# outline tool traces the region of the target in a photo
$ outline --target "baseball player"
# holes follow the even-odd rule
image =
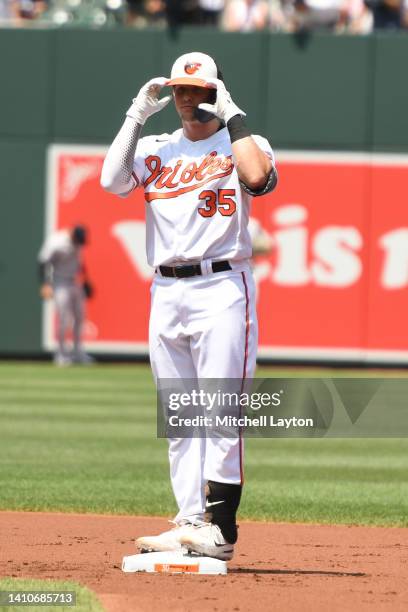
[[[85,295],[84,288],[90,293],[90,285],[89,281],[81,282],[85,276],[85,269],[81,260],[81,251],[87,242],[87,231],[84,226],[78,225],[70,229],[64,229],[51,234],[46,240],[40,251],[38,258],[41,287],[40,294],[43,299],[54,299],[57,312],[58,326],[57,332],[58,342],[58,349],[53,361],[58,365],[69,365],[73,363],[90,363],[94,360],[82,350],[81,339],[81,333],[84,316],[84,301]],[[73,335],[73,349],[72,354],[66,347],[66,333],[71,323]]]
[[[192,51],[179,57],[173,65],[170,78],[154,78],[144,85],[128,110],[123,124],[109,150],[103,165],[101,184],[108,191],[127,198],[136,188],[144,188],[145,198],[147,259],[155,271],[151,291],[152,298],[149,331],[150,360],[157,386],[164,379],[238,379],[242,383],[253,376],[256,361],[257,331],[254,284],[250,266],[251,242],[247,227],[252,197],[270,192],[277,182],[273,151],[265,138],[251,135],[243,120],[244,112],[233,102],[215,62],[209,55]],[[236,515],[240,501],[243,482],[242,439],[238,436],[230,438],[169,438],[169,455],[171,482],[179,510],[174,520],[174,528],[159,535],[139,538],[136,543],[141,551],[187,550],[225,560],[232,558],[237,537]],[[163,109],[173,99],[182,127],[173,133],[140,138],[143,126],[151,115]],[[159,98],[160,91],[168,85],[172,95]]]

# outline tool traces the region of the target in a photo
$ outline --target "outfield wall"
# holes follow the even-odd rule
[[[309,316],[304,307],[305,283],[291,285],[290,296],[276,280],[277,253],[262,267],[269,266],[269,277],[263,279],[262,325],[266,334],[261,354],[303,358],[313,357],[308,339],[295,356],[291,321],[297,321],[300,329],[310,329],[312,313],[317,330],[322,319],[315,307],[321,305],[326,324],[320,326],[323,345],[330,350],[320,357],[365,360],[372,326],[368,321],[371,312],[383,312],[382,341],[373,340],[372,350],[393,352],[386,357],[397,362],[408,359],[408,342],[406,320],[408,287],[406,191],[407,177],[405,157],[389,157],[393,153],[408,154],[408,80],[403,78],[408,50],[408,36],[380,34],[368,37],[335,37],[323,34],[305,37],[263,34],[230,34],[189,28],[172,37],[166,32],[121,30],[97,31],[67,29],[58,31],[0,30],[0,64],[2,76],[0,126],[0,185],[2,220],[0,227],[0,275],[3,298],[0,325],[0,354],[37,354],[43,350],[42,311],[37,289],[36,255],[45,233],[46,171],[47,150],[50,144],[91,145],[108,145],[121,123],[123,113],[142,82],[155,75],[168,75],[173,57],[194,47],[211,53],[219,60],[233,96],[247,112],[250,129],[267,136],[277,151],[321,151],[344,152],[352,166],[355,152],[386,154],[383,166],[391,167],[388,181],[365,155],[358,179],[343,174],[324,180],[324,198],[320,179],[310,184],[306,154],[302,159],[295,187],[283,161],[280,191],[254,213],[277,239],[271,208],[297,204],[307,208],[311,225],[306,224],[309,234],[329,225],[357,228],[363,242],[349,245],[363,268],[355,288],[359,296],[355,305],[340,288],[329,287],[329,304],[345,304],[331,320],[315,282],[308,280],[305,285],[311,296]],[[392,260],[395,287],[377,295],[375,282],[375,252],[385,248]],[[171,107],[150,120],[145,133],[169,131],[177,127],[177,116]],[[335,340],[334,328],[355,332],[347,354]],[[290,318],[279,322],[279,336],[274,335],[273,323],[290,304]],[[91,207],[105,198],[92,188]],[[377,244],[382,235],[393,233],[390,245]],[[387,318],[392,319],[392,332],[387,333]],[[343,185],[339,191],[337,180],[351,181]],[[305,255],[310,258],[310,246]]]

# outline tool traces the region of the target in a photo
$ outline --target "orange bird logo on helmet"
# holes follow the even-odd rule
[[[201,67],[201,63],[187,63],[184,68],[184,69],[187,74],[192,75]]]

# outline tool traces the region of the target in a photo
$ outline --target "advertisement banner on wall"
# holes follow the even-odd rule
[[[271,247],[270,253],[252,258],[252,264],[257,286],[257,302],[259,321],[259,355],[268,358],[315,360],[331,359],[375,362],[408,363],[408,226],[406,188],[408,181],[408,156],[344,153],[277,151],[279,186],[273,193],[253,200],[251,214],[254,227],[268,235]],[[106,148],[77,145],[52,145],[49,150],[47,170],[47,187],[46,233],[80,223],[89,227],[90,243],[84,251],[85,264],[95,289],[95,296],[87,302],[84,336],[86,350],[116,354],[147,354],[148,324],[151,280],[154,272],[147,264],[145,253],[144,197],[142,189],[138,189],[128,198],[122,198],[103,192],[99,179]],[[51,303],[44,305],[43,328],[43,347],[48,350],[56,348],[55,313]]]

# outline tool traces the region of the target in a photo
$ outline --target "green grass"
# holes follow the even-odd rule
[[[100,365],[93,367],[59,369],[49,364],[1,363],[0,368],[0,509],[165,515],[170,517],[176,510],[169,482],[166,441],[156,439],[155,390],[148,365]],[[408,439],[295,439],[263,440],[247,439],[246,444],[246,484],[240,511],[241,518],[293,521],[408,526]],[[258,376],[361,376],[365,373],[324,370],[270,369],[261,368]],[[371,371],[369,375],[381,375]]]
[[[60,612],[104,612],[104,609],[94,593],[88,589],[74,582],[43,580],[6,578],[0,578],[0,591],[45,591],[51,593],[63,591],[75,591],[76,595],[76,606],[52,605],[40,605],[32,606],[28,605],[20,606],[16,605],[10,606],[0,606],[1,612],[15,612],[19,611],[30,612],[38,612],[39,609],[43,612],[55,612],[56,609]]]

